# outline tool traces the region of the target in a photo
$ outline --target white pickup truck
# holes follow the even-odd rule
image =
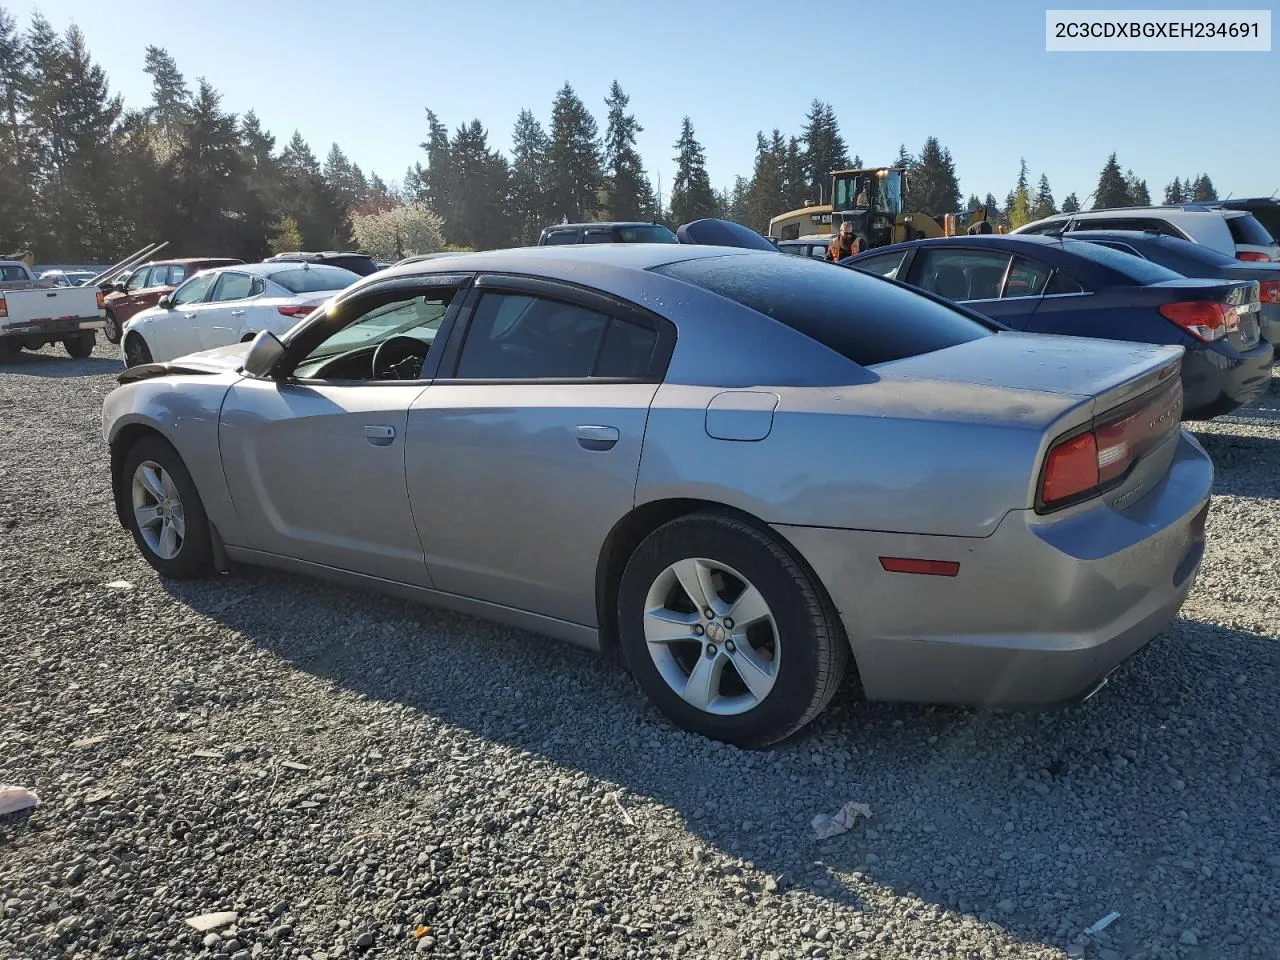
[[[33,350],[50,343],[61,342],[71,357],[84,358],[90,355],[96,341],[96,331],[105,326],[104,292],[92,286],[59,286],[55,280],[38,280],[22,261],[0,261],[0,362],[9,359],[25,347]]]

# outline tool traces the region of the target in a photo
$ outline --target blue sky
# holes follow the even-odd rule
[[[1003,203],[1025,155],[1034,179],[1047,172],[1058,201],[1073,190],[1086,199],[1109,152],[1147,181],[1156,200],[1173,176],[1209,172],[1221,194],[1268,195],[1280,187],[1280,53],[1046,53],[1044,8],[1066,3],[924,1],[803,5],[749,0],[653,0],[635,5],[553,0],[540,4],[495,0],[470,4],[432,0],[270,0],[197,3],[186,0],[43,0],[37,3],[0,0],[24,28],[36,7],[60,29],[76,21],[113,84],[131,106],[147,103],[150,79],[141,71],[146,44],[167,47],[190,82],[203,75],[224,95],[224,108],[239,113],[252,108],[281,142],[297,127],[321,157],[335,140],[363,168],[396,180],[421,154],[427,105],[452,128],[478,117],[490,132],[490,143],[506,151],[517,112],[528,106],[547,124],[554,93],[568,80],[604,125],[604,98],[614,77],[632,97],[631,108],[645,128],[639,144],[648,168],[668,190],[681,115],[690,115],[717,187],[751,172],[756,130],[796,133],[814,96],[832,102],[851,150],[869,164],[889,164],[903,141],[915,152],[928,134],[938,136],[954,155],[963,193],[992,191]],[[1094,0],[1078,6],[1129,8]]]

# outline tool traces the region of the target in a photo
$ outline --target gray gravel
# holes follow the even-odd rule
[[[588,653],[465,618],[258,570],[199,584],[161,584],[113,520],[97,416],[119,366],[115,349],[103,345],[85,362],[47,348],[0,371],[0,781],[37,788],[43,802],[35,812],[0,818],[0,957],[203,957],[237,960],[265,957],[646,958],[1235,958],[1280,956],[1280,560],[1280,389],[1244,415],[1197,427],[1221,470],[1205,568],[1182,618],[1087,705],[1049,714],[999,714],[837,701],[807,737],[767,753],[749,753],[679,733],[657,718],[619,667]],[[852,800],[869,804],[874,816],[844,836],[816,844],[808,820]],[[235,921],[204,932],[184,924],[187,917],[232,910]],[[1099,935],[1082,932],[1113,909],[1122,916]]]

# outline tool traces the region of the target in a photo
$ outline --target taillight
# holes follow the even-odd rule
[[[1086,431],[1071,434],[1057,441],[1049,450],[1042,473],[1037,506],[1042,513],[1086,499],[1122,481],[1133,465],[1179,426],[1184,392],[1179,378],[1097,420]]]
[[[105,295],[103,291],[99,290],[96,293],[97,308],[102,311],[105,307]]]
[[[0,296],[0,318],[7,318],[8,316],[6,299],[2,296]]]
[[[1259,282],[1259,298],[1262,303],[1280,303],[1280,280],[1268,280]]]
[[[1236,255],[1237,259],[1242,261],[1259,262],[1270,262],[1273,258],[1267,254],[1254,251],[1238,251]]]
[[[1187,301],[1164,304],[1159,307],[1159,312],[1187,332],[1205,342],[1213,342],[1238,329],[1239,320],[1236,308],[1231,305],[1208,301]]]
[[[290,317],[304,317],[310,314],[316,308],[311,305],[279,305],[277,309],[280,314]]]

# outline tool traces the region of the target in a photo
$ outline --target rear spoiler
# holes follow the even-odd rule
[[[677,231],[677,238],[682,244],[733,247],[778,252],[777,246],[762,235],[738,223],[721,219],[707,218],[681,225]]]

